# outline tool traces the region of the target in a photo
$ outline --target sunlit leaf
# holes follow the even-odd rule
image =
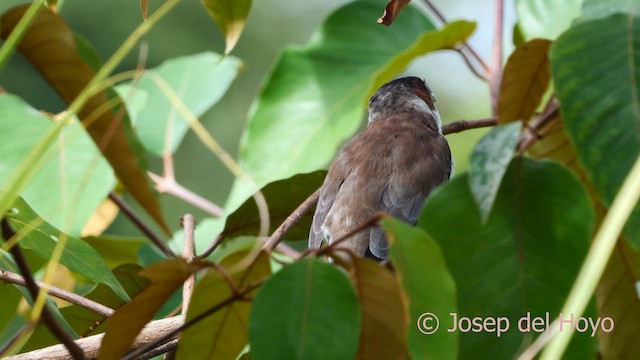
[[[640,133],[638,129],[640,103],[638,74],[640,67],[640,52],[636,51],[640,44],[640,15],[617,14],[606,18],[579,23],[558,39],[551,49],[551,61],[555,87],[560,101],[565,130],[576,147],[580,162],[585,167],[605,206],[609,206],[640,152]],[[636,247],[640,246],[640,207],[636,206],[625,228],[625,233]]]
[[[388,81],[405,69],[413,59],[432,51],[451,48],[463,41],[474,31],[475,24],[467,22],[454,22],[437,32],[423,13],[409,5],[391,27],[383,27],[370,20],[379,17],[380,7],[369,1],[357,1],[346,5],[329,16],[323,25],[303,48],[291,47],[285,49],[253,107],[241,146],[239,161],[244,170],[253,178],[255,184],[238,180],[227,203],[227,210],[233,211],[258,189],[274,181],[287,178],[299,173],[307,173],[321,169],[331,160],[341,144],[358,129],[362,121],[368,98],[379,86]]]
[[[116,86],[116,90],[125,101],[133,124],[140,140],[147,150],[159,156],[165,154],[165,149],[172,153],[176,151],[189,127],[187,121],[171,98],[157,82],[160,81],[167,85],[193,115],[197,117],[201,115],[221,98],[239,72],[242,64],[240,60],[231,56],[224,57],[212,52],[174,58],[155,68],[147,70],[133,86],[129,83]],[[169,144],[164,143],[169,139]]]
[[[251,6],[252,0],[202,0],[205,7],[221,29],[225,35],[226,39],[226,43],[225,54],[229,54],[235,46],[244,28]]]
[[[50,260],[57,244],[63,236],[67,239],[60,261],[68,269],[96,282],[106,284],[117,294],[124,299],[128,299],[124,290],[98,252],[83,241],[60,231],[40,218],[22,199],[18,198],[7,215],[11,224],[19,234],[25,234],[20,240],[20,247],[31,250],[39,256],[46,260]]]
[[[551,77],[548,56],[548,52],[551,42],[543,39],[534,39],[518,47],[510,56],[505,66],[500,89],[500,96],[498,104],[498,123],[506,123],[518,120],[525,122],[531,117],[541,101],[550,81]]]
[[[118,206],[109,199],[105,199],[102,203],[87,221],[80,233],[80,237],[93,236],[98,236],[102,234],[102,232],[108,228],[116,218],[119,212]]]
[[[540,332],[518,330],[518,321],[529,313],[531,317],[557,316],[569,292],[586,254],[594,224],[594,212],[587,194],[574,175],[565,168],[552,161],[536,161],[525,157],[514,159],[505,174],[491,213],[486,223],[482,222],[479,214],[474,208],[474,201],[465,175],[454,178],[430,196],[417,225],[427,230],[441,247],[458,289],[458,316],[507,317],[511,327],[498,337],[496,332],[460,333],[460,359],[474,358],[479,354],[490,354],[495,358],[514,358],[518,351],[527,347]],[[569,352],[577,358],[593,358],[593,339],[587,334],[575,334]]]
[[[178,348],[177,358],[181,360],[186,359],[224,359],[235,360],[248,342],[248,325],[251,303],[246,301],[236,301],[183,331]],[[233,295],[233,291],[223,276],[215,269],[209,269],[196,286],[185,321],[188,321],[210,309]],[[234,283],[235,287],[239,289],[265,279],[270,275],[271,271],[268,254],[260,252],[256,260],[248,258],[249,252],[243,251],[232,254],[224,259],[220,265],[230,272],[230,278]]]
[[[102,91],[93,96],[79,112],[78,115],[92,138],[126,188],[151,216],[165,231],[169,231],[161,213],[158,203],[146,174],[146,157],[142,154],[140,145],[134,135],[129,122],[117,96],[107,91]],[[93,70],[83,62],[77,51],[75,35],[62,18],[47,9],[42,9],[20,43],[18,49],[35,67],[59,94],[66,103],[70,104],[84,89],[94,76]],[[15,26],[28,7],[28,4],[16,7],[2,15],[0,34],[4,40]]]
[[[519,138],[521,127],[521,122],[509,124],[495,127],[478,142],[471,155],[469,185],[483,222],[487,220],[491,211],[503,177],[512,158]]]
[[[207,266],[202,263],[187,264],[182,258],[174,258],[156,263],[142,270],[140,275],[150,280],[151,284],[130,302],[118,309],[106,322],[106,332],[101,345],[99,356],[100,360],[120,359],[128,350],[133,341],[145,325],[149,322],[164,303],[183,283],[190,275]]]
[[[530,40],[536,38],[555,39],[571,25],[572,20],[578,17],[583,0],[566,0],[562,1],[550,0],[516,0],[516,11],[518,18],[518,25],[526,40]]]
[[[77,236],[86,222],[116,183],[112,171],[78,121],[73,121],[61,131],[56,142],[45,155],[49,159],[41,170],[22,191],[21,195],[35,211],[53,225]],[[31,107],[18,97],[8,94],[0,95],[0,180],[0,188],[4,188],[4,183],[29,151],[39,140],[52,124],[51,120]]]
[[[408,311],[408,305],[401,288],[399,276],[387,268],[369,259],[355,258],[349,270],[362,308],[362,324],[359,353],[357,358],[371,360],[377,359],[384,360],[400,359],[404,360],[408,358],[407,338],[407,332],[409,324]]]
[[[452,322],[449,313],[456,313],[456,285],[437,244],[430,236],[421,229],[412,227],[398,220],[391,218],[387,218],[382,220],[382,225],[390,242],[390,257],[399,274],[403,288],[408,298],[409,310],[408,344],[411,356],[415,359],[456,359],[458,351],[458,334],[448,332],[444,329],[452,329]],[[434,332],[429,332],[434,322],[428,321],[432,315],[437,317]]]
[[[262,285],[254,301],[249,320],[251,355],[254,360],[271,359],[287,360],[291,359],[310,360],[318,359],[353,360],[356,354],[360,332],[361,311],[355,293],[346,275],[335,267],[315,259],[303,259],[282,269]]]

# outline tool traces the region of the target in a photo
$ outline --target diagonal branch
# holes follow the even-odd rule
[[[42,309],[41,318],[56,338],[63,344],[74,359],[85,359],[84,351],[73,341],[73,339],[57,321],[51,312],[47,304],[44,304]],[[40,288],[33,277],[20,247],[18,243],[11,247],[10,251],[17,266],[25,280],[25,284],[34,303],[40,294]],[[6,240],[13,238],[16,234],[6,217],[2,217],[1,226],[2,237]]]

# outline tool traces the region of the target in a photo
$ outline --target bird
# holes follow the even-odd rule
[[[393,80],[380,87],[368,101],[368,123],[364,130],[357,135],[342,148],[329,168],[321,189],[309,233],[309,250],[319,249],[325,242],[330,244],[363,225],[375,215],[382,212],[415,226],[418,216],[429,194],[437,187],[450,179],[453,171],[453,161],[449,145],[443,134],[440,116],[434,105],[435,97],[425,81],[417,77],[410,76]],[[389,246],[386,236],[381,228],[371,225],[341,241],[336,247],[345,249],[360,257],[367,257],[379,261],[387,259]]]

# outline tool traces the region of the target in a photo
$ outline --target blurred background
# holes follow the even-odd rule
[[[304,45],[314,31],[328,14],[349,1],[345,0],[254,0],[244,33],[232,54],[244,61],[244,69],[221,100],[200,119],[227,151],[234,155],[251,105],[283,47]],[[470,72],[459,55],[450,51],[441,51],[415,60],[405,72],[426,79],[437,98],[436,104],[444,122],[485,118],[491,115],[487,86]],[[148,45],[147,67],[154,67],[173,57],[207,51],[223,52],[225,44],[221,31],[207,13],[199,0],[184,0],[143,39]],[[140,23],[142,19],[139,0],[63,0],[60,12],[72,29],[89,40],[105,61]],[[180,184],[223,206],[234,178],[193,134],[188,134],[175,156],[176,176]],[[55,113],[64,109],[65,105],[23,58],[17,53],[0,77],[0,85],[7,91],[21,96],[37,109]],[[449,20],[463,19],[477,22],[477,29],[469,42],[486,61],[490,60],[493,25],[493,1],[436,0],[432,1]],[[454,155],[457,174],[467,170],[470,150],[486,129],[448,135]],[[162,195],[163,209],[172,228],[177,229],[179,217],[188,211],[201,220],[206,215],[179,200]],[[514,4],[510,1],[505,1],[505,55],[513,49],[511,35],[514,23]],[[126,220],[119,217],[109,230],[110,233],[130,235],[137,232]],[[132,53],[117,71],[135,69],[138,54]],[[0,5],[1,12],[26,1],[4,0]],[[151,169],[159,174],[162,170],[160,159],[152,158]],[[160,5],[160,1],[150,1],[150,14]],[[421,8],[428,13],[422,1],[413,1],[413,5]],[[381,0],[381,15],[385,3]]]

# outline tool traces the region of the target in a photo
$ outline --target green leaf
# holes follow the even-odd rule
[[[615,331],[611,332],[598,331],[599,351],[603,359],[640,358],[640,348],[637,340],[640,336],[640,324],[637,320],[640,316],[640,301],[638,301],[638,283],[640,279],[640,252],[630,248],[624,239],[620,239],[612,255],[596,290],[595,295],[598,305],[598,317],[611,317],[615,324]]]
[[[407,336],[407,330],[409,325],[407,301],[403,295],[399,277],[397,273],[380,264],[369,259],[359,258],[354,258],[349,270],[355,288],[362,308],[362,321],[360,345],[357,359],[403,360],[408,359]]]
[[[269,207],[270,222],[271,228],[269,234],[277,227],[304,201],[316,190],[322,185],[327,171],[317,171],[312,173],[296,175],[288,179],[274,182],[268,185],[261,190]],[[226,237],[233,237],[241,235],[255,235],[259,234],[260,218],[255,202],[251,197],[228,218],[222,235]],[[294,240],[307,239],[312,220],[313,214],[309,212],[301,218],[300,222],[285,235],[284,240]]]
[[[197,262],[189,264],[179,257],[155,263],[139,272],[140,275],[150,280],[151,284],[130,302],[118,309],[106,322],[106,332],[99,351],[99,358],[104,360],[119,359],[126,353],[135,338],[143,328],[161,308],[164,303],[183,283],[191,274],[206,267],[205,263]]]
[[[582,15],[579,20],[581,21],[607,17],[617,12],[632,13],[640,9],[640,1],[636,0],[609,0],[605,1],[601,0],[584,0],[582,7]]]
[[[548,57],[548,53],[551,42],[543,39],[534,39],[516,48],[507,61],[502,77],[498,107],[499,123],[506,123],[518,120],[525,122],[533,115],[548,87],[551,77]]]
[[[316,259],[303,259],[282,269],[262,285],[254,301],[249,320],[251,355],[254,360],[271,359],[285,360],[294,359],[302,359],[309,360],[318,359],[353,360],[356,354],[360,332],[360,307],[353,289],[345,274],[333,266]]]
[[[233,211],[259,188],[273,181],[288,178],[296,174],[312,172],[322,168],[332,159],[340,144],[357,130],[362,121],[368,97],[380,86],[402,71],[414,58],[435,50],[451,48],[468,37],[476,26],[471,22],[455,22],[436,32],[431,23],[416,7],[407,7],[391,27],[380,26],[374,21],[380,16],[381,8],[379,2],[357,1],[346,5],[331,15],[304,48],[290,47],[285,49],[254,106],[241,145],[239,162],[255,183],[237,180],[226,208]]]
[[[599,194],[606,206],[610,205],[640,151],[640,133],[638,129],[640,118],[640,83],[638,79],[640,59],[640,15],[617,14],[607,18],[579,23],[558,39],[551,49],[551,61],[555,87],[559,98],[566,131],[576,147],[580,161],[585,167]],[[634,246],[640,246],[640,207],[636,206],[625,228],[625,233]]]
[[[381,223],[386,233],[390,243],[390,257],[401,278],[402,286],[408,298],[409,306],[409,326],[408,331],[409,349],[413,359],[457,359],[458,334],[444,331],[452,327],[451,320],[449,314],[456,311],[456,284],[448,269],[438,244],[427,234],[421,229],[412,227],[398,220],[391,218],[385,218]],[[439,319],[439,328],[435,327],[435,332],[428,334],[423,333],[429,326],[433,326],[434,322],[427,320],[432,314]]]
[[[553,40],[570,27],[571,23],[580,13],[580,8],[583,0],[566,0],[562,1],[550,0],[516,0],[516,12],[519,20],[518,25],[526,40],[530,40],[536,38],[541,38]]]
[[[519,138],[521,127],[521,122],[508,124],[495,127],[478,142],[471,155],[469,185],[483,222],[487,220],[491,211],[503,177],[512,158]]]
[[[33,252],[43,259],[49,260],[58,242],[62,237],[66,237],[66,244],[59,262],[70,270],[91,280],[108,286],[123,299],[128,300],[128,296],[98,252],[83,241],[60,231],[40,218],[29,206],[24,200],[19,197],[7,215],[18,236],[25,235],[20,240],[20,246]]]
[[[78,113],[87,131],[107,160],[124,186],[158,224],[168,233],[169,229],[162,215],[159,205],[146,174],[146,157],[133,133],[129,120],[122,108],[120,100],[110,88],[93,96]],[[66,103],[70,104],[81,93],[94,77],[94,72],[83,60],[76,46],[76,36],[61,17],[47,9],[42,9],[20,43],[18,49],[24,55],[52,86]],[[26,4],[14,8],[2,15],[0,23],[0,35],[4,40],[16,25],[30,4]]]
[[[226,39],[226,43],[225,54],[229,54],[235,46],[244,28],[251,6],[252,0],[202,0],[205,7],[221,29],[225,35]]]
[[[235,302],[212,314],[182,332],[178,348],[177,358],[181,360],[188,359],[224,359],[235,360],[248,343],[248,323],[251,303],[246,301],[235,301]],[[185,321],[188,321],[212,308],[233,295],[233,291],[225,279],[217,269],[209,269],[196,286],[191,300]],[[252,252],[242,251],[227,256],[220,265],[227,270],[234,269],[229,275],[237,290],[267,278],[271,273],[269,257],[265,252],[260,252],[255,260],[246,261]],[[251,293],[246,296],[256,295]]]
[[[135,84],[128,83],[115,87],[121,98],[125,99],[130,117],[140,140],[147,150],[159,156],[165,154],[165,148],[171,153],[175,152],[183,138],[189,128],[188,122],[176,106],[157,83],[162,82],[169,86],[174,94],[180,98],[184,105],[194,116],[199,117],[222,97],[239,72],[242,65],[240,60],[231,56],[223,57],[211,51],[199,54],[175,58],[167,61],[156,68],[147,70]],[[168,138],[170,144],[164,145]]]
[[[77,236],[85,224],[116,183],[112,171],[82,127],[76,120],[63,128],[56,144],[50,148],[46,155],[49,159],[47,163],[25,188],[21,194],[34,210],[54,226]],[[18,97],[8,94],[0,95],[0,179],[7,179],[29,151],[40,139],[51,125],[51,120],[31,107]]]
[[[548,161],[535,161],[528,158],[515,158],[506,173],[487,222],[483,224],[474,206],[474,201],[465,175],[453,179],[430,196],[417,225],[428,231],[441,247],[458,289],[458,316],[507,317],[511,327],[499,337],[494,333],[460,333],[460,358],[465,359],[490,354],[492,358],[514,358],[518,350],[526,347],[540,333],[519,331],[518,321],[529,312],[531,317],[557,316],[585,257],[594,224],[594,212],[586,192],[572,173],[556,163]],[[587,334],[577,334],[570,352],[577,358],[590,358],[594,356],[592,338]]]

